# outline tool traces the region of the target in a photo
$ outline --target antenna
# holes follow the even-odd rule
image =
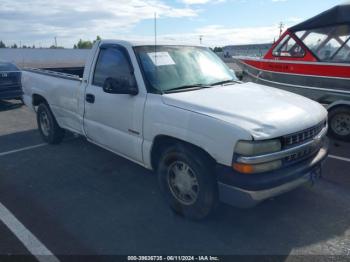
[[[157,58],[157,14],[155,11],[154,16],[154,49],[155,65],[155,78],[158,79],[158,75]],[[163,88],[160,88],[160,92],[163,94],[164,93],[162,89]]]
[[[279,31],[279,36],[280,38],[283,32],[284,25],[282,21],[279,25],[279,27],[280,33]]]
[[[157,53],[156,55],[157,51],[157,14],[155,11],[154,16],[154,44],[155,42],[154,46],[155,58],[156,66],[157,64]]]

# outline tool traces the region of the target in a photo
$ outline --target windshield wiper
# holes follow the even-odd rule
[[[221,85],[232,83],[240,83],[240,82],[236,80],[230,79],[231,80],[226,80],[217,82],[210,84],[210,86]]]
[[[212,86],[205,85],[201,84],[192,84],[190,85],[186,85],[178,87],[168,90],[164,91],[164,93],[172,93],[184,91],[191,91],[200,89],[205,88],[211,88]]]

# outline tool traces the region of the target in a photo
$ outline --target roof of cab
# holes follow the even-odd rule
[[[130,40],[132,41],[126,40],[106,39],[102,40],[101,39],[101,44],[120,44],[120,45],[133,47],[138,46],[151,46],[155,45],[155,42],[153,41],[138,41]],[[176,41],[157,41],[157,46],[162,46],[166,45],[173,46],[193,46],[204,47],[203,45],[199,45],[189,44],[184,42]]]

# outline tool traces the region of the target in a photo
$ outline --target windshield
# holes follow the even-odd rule
[[[350,62],[350,50],[349,46],[350,34],[350,25],[337,25],[335,26],[314,29],[303,31],[296,32],[296,34],[303,43],[317,56],[319,60],[323,61],[332,62]]]
[[[181,87],[200,86],[209,86],[220,82],[231,81],[238,81],[233,71],[228,68],[217,55],[207,48],[199,47],[177,46],[157,46],[155,51],[155,46],[140,46],[135,48],[135,52],[139,60],[147,82],[155,91],[165,92],[181,88]]]

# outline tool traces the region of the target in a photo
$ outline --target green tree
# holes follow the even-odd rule
[[[91,41],[87,41],[80,39],[78,43],[77,44],[77,48],[80,49],[88,49],[92,48],[92,43]]]
[[[18,48],[16,43],[12,45],[11,48]]]
[[[99,36],[98,35],[94,41],[93,42],[94,45],[97,41],[99,41],[103,39]]]
[[[73,48],[76,49],[91,49],[94,43],[97,41],[101,40],[101,37],[99,36],[97,36],[95,40],[92,42],[88,40],[87,41],[85,40],[80,39],[77,44],[74,44]]]
[[[0,40],[0,48],[6,48],[6,46],[3,42],[3,41]]]
[[[65,49],[63,48],[65,47],[52,45],[48,48],[53,49]]]
[[[212,50],[215,52],[222,52],[223,50],[223,48],[221,47],[216,47]]]

